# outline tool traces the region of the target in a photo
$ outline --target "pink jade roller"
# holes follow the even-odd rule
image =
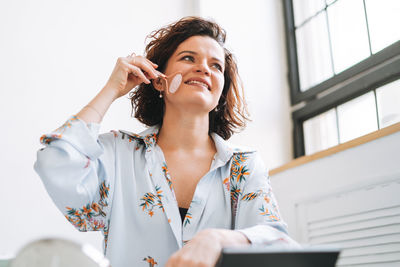
[[[181,72],[177,72],[173,74],[168,76],[162,77],[164,76],[160,76],[159,79],[161,79],[161,80],[166,91],[167,92],[172,94],[175,93],[181,84],[182,80],[182,76]],[[170,83],[168,82],[170,79]]]

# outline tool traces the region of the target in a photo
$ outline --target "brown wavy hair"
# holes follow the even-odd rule
[[[168,59],[173,55],[179,45],[187,39],[193,36],[207,36],[212,38],[220,44],[224,49],[225,58],[224,87],[216,109],[212,110],[209,114],[209,133],[214,132],[226,140],[230,138],[234,132],[238,132],[246,127],[246,121],[249,121],[247,106],[243,96],[244,95],[242,83],[238,73],[238,70],[235,58],[224,46],[227,32],[214,22],[197,17],[185,17],[178,21],[153,32],[147,37],[150,41],[145,48],[145,57],[158,65],[158,70],[164,73]],[[147,126],[162,125],[164,113],[164,100],[159,97],[159,92],[153,87],[152,83],[148,84],[141,83],[136,90],[131,92],[130,96],[132,108],[132,115]]]

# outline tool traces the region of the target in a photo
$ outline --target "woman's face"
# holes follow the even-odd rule
[[[216,107],[222,92],[224,84],[224,78],[225,60],[223,48],[213,39],[207,36],[193,36],[181,43],[177,48],[173,55],[169,58],[165,72],[167,76],[171,75],[179,71],[182,75],[182,82],[177,91],[173,94],[164,94],[167,110],[169,105],[176,107],[182,107],[187,112],[209,112]]]

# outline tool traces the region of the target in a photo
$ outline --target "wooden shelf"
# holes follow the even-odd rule
[[[320,159],[325,157],[336,153],[377,139],[400,131],[400,122],[395,124],[394,124],[376,131],[349,141],[327,149],[313,154],[300,157],[288,163],[276,168],[270,170],[269,175],[272,176],[278,173],[298,166],[304,164],[308,163],[315,160]]]

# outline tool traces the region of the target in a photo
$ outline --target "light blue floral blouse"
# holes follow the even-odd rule
[[[211,228],[219,228],[237,230],[245,234],[252,243],[257,245],[286,244],[290,246],[296,244],[286,233],[286,226],[280,217],[275,199],[271,191],[267,170],[256,152],[249,150],[232,147],[218,135],[212,134],[217,150],[209,172],[198,183],[190,207],[182,223],[167,165],[160,147],[156,144],[158,128],[153,126],[139,135],[123,131],[109,133],[98,135],[99,124],[92,123],[88,124],[74,116],[52,133],[41,136],[41,143],[46,146],[38,151],[35,169],[41,178],[50,196],[69,222],[81,231],[101,231],[104,235],[104,253],[110,260],[113,267],[140,266],[164,266],[170,256],[202,229]]]

